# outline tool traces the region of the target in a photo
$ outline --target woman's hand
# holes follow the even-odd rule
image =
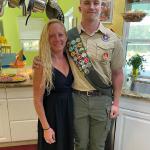
[[[46,142],[50,144],[53,144],[55,141],[55,133],[53,129],[51,128],[47,129],[49,130],[44,130],[44,137]]]

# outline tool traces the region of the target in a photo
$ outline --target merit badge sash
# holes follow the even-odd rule
[[[80,71],[83,72],[85,77],[92,86],[96,89],[102,91],[108,91],[105,89],[110,89],[110,95],[112,95],[112,91],[111,86],[106,85],[103,81],[102,77],[101,76],[94,68],[90,60],[90,58],[87,53],[87,49],[84,46],[81,38],[76,27],[68,31],[68,40],[69,38],[68,47],[69,55],[71,56],[74,62]]]

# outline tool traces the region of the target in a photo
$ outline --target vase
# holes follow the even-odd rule
[[[134,79],[136,79],[138,75],[139,71],[139,69],[137,68],[133,68],[132,71],[132,75]]]

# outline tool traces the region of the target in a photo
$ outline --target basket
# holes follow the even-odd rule
[[[122,14],[125,21],[128,22],[140,22],[146,15],[146,13],[141,11],[136,11],[134,12],[127,12]]]
[[[143,0],[127,0],[128,2],[128,3],[141,2]]]

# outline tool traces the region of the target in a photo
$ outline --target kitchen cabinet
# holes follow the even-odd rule
[[[127,96],[123,97],[122,97],[120,101],[120,114],[117,120],[116,127],[115,142],[115,146],[114,150],[147,150],[150,145],[149,138],[150,140],[150,99],[145,100],[145,99],[126,97]]]
[[[32,85],[31,87],[27,87],[7,88],[9,87],[4,88],[0,88],[0,142],[13,142],[31,140],[36,140],[37,138],[37,116],[34,107],[33,102],[33,98]]]
[[[0,88],[0,142],[7,142],[11,140],[10,135],[9,119],[8,118],[7,102],[6,99],[6,93],[4,88]]]
[[[33,101],[33,96],[32,87],[25,87],[23,88],[6,88],[8,105],[9,115],[10,126],[11,134],[12,141],[17,141],[32,140],[37,139],[37,116],[34,108]]]

